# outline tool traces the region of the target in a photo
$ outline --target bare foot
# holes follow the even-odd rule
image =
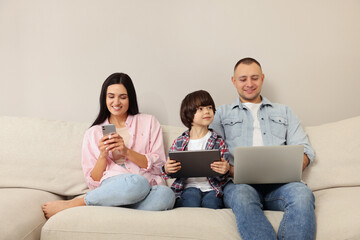
[[[62,200],[49,202],[45,203],[42,207],[44,214],[47,219],[51,217],[57,213],[66,209],[78,206],[85,206],[84,198],[75,198],[71,200]]]

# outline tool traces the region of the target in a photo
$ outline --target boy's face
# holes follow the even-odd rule
[[[194,115],[194,117],[192,125],[194,127],[207,127],[210,125],[214,118],[214,113],[213,109],[211,105],[207,106],[202,106],[198,107]]]

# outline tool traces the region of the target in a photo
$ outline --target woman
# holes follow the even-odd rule
[[[166,186],[161,176],[161,167],[165,162],[165,157],[161,127],[159,123],[153,116],[139,113],[135,90],[131,78],[125,73],[114,73],[107,78],[103,84],[100,96],[100,109],[99,114],[95,121],[85,134],[82,149],[82,165],[86,182],[91,190],[83,197],[65,201],[56,201],[45,203],[43,209],[45,216],[49,218],[58,212],[72,207],[89,205],[104,206],[124,206],[136,209],[149,210],[165,210],[170,209],[174,206],[175,196],[171,189]],[[101,128],[103,124],[114,124],[116,128],[116,133],[103,136]]]

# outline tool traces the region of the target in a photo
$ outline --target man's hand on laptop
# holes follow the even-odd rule
[[[212,170],[218,173],[223,174],[227,173],[229,171],[230,167],[229,163],[227,161],[222,158],[221,157],[221,161],[217,161],[213,162],[210,166]]]
[[[305,169],[308,165],[310,161],[306,154],[304,154],[303,166],[302,170],[304,171]]]

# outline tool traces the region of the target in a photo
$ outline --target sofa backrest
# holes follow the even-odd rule
[[[165,150],[166,156],[168,156],[168,153],[171,146],[175,139],[181,135],[186,129],[185,127],[178,127],[166,125],[162,125],[163,138]]]
[[[336,122],[325,124],[318,126],[306,127],[305,130],[307,133],[311,144],[315,150],[316,157],[312,165],[305,170],[303,175],[303,179],[313,191],[329,188],[348,186],[360,186],[360,116]]]
[[[29,118],[9,117],[0,117],[0,187],[18,187],[39,189],[65,196],[73,196],[82,194],[88,191],[83,175],[81,164],[81,147],[84,133],[90,124]],[[360,116],[341,121],[312,127],[305,128],[316,154],[315,160],[311,166],[304,171],[303,178],[312,190],[318,190],[335,187],[352,186],[360,186]],[[166,155],[173,142],[186,128],[162,125]]]
[[[65,196],[73,196],[82,194],[88,191],[87,185],[85,183],[81,166],[81,148],[84,134],[90,125],[90,123],[86,123],[59,121],[32,118],[12,117],[0,117],[0,187],[15,187],[38,189]],[[165,147],[166,155],[174,139],[178,137],[186,128],[162,125],[163,130],[164,146]]]
[[[0,117],[0,187],[17,187],[38,189],[66,196],[72,196],[82,194],[87,191],[87,186],[84,180],[81,164],[81,148],[84,132],[89,127],[89,123],[76,123],[29,118],[9,117]]]

